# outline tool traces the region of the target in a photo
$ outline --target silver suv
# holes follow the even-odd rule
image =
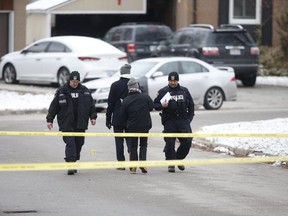
[[[259,49],[248,32],[240,25],[223,24],[217,29],[208,24],[194,24],[187,27],[177,30],[173,36],[169,40],[163,41],[157,47],[152,55],[155,57],[160,56],[188,56],[197,58],[215,66],[229,66],[233,68],[237,79],[241,80],[244,86],[254,86],[255,84],[259,66]]]

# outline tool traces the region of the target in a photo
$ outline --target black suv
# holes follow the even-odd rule
[[[146,23],[124,23],[119,26],[113,27],[106,33],[103,40],[111,44],[121,50],[127,53],[129,63],[130,62],[139,59],[150,57],[152,52],[160,42],[167,39],[172,36],[173,32],[168,26],[162,24]]]
[[[152,56],[156,57],[159,56],[188,56],[197,58],[202,60],[217,67],[228,66],[234,68],[236,79],[242,80],[243,86],[253,86],[255,85],[259,64],[259,49],[248,32],[240,25],[223,24],[219,28],[215,29],[212,25],[206,24],[193,24],[188,27],[182,28],[176,31],[174,35],[169,40],[163,41],[161,43],[155,50]]]

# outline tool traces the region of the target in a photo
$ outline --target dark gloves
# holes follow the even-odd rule
[[[111,127],[111,121],[106,120],[106,126],[110,131]]]

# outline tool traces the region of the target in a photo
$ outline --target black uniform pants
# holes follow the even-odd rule
[[[115,137],[116,153],[116,157],[118,161],[125,161],[124,148],[124,139],[126,140],[127,148],[128,153],[129,151],[129,146],[128,148],[127,138],[119,137]],[[125,131],[125,127],[121,126],[113,126],[114,133],[124,133]]]
[[[166,159],[167,160],[184,159],[188,154],[190,150],[192,143],[192,138],[190,137],[178,138],[180,144],[176,151],[175,150],[175,145],[176,137],[171,138],[165,137],[164,139],[166,143],[164,150]],[[167,120],[164,125],[164,133],[192,133],[192,130],[190,125],[190,121],[187,119],[178,119],[176,120]]]
[[[78,160],[80,160],[80,155],[82,147],[83,146],[85,141],[85,137],[83,136],[63,136],[63,140],[66,144],[65,151],[65,158],[64,158],[66,162],[74,162]],[[76,130],[72,132],[85,132],[85,130]]]

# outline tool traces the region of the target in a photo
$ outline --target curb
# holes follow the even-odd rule
[[[244,149],[237,148],[233,148],[233,147],[218,143],[216,143],[208,141],[204,138],[194,138],[193,141],[193,146],[201,149],[216,152],[222,153],[218,151],[214,151],[214,149],[218,147],[222,147],[227,149],[234,154],[233,156],[240,157],[247,157],[249,154],[254,153],[253,151]],[[231,153],[229,154],[232,155]]]

